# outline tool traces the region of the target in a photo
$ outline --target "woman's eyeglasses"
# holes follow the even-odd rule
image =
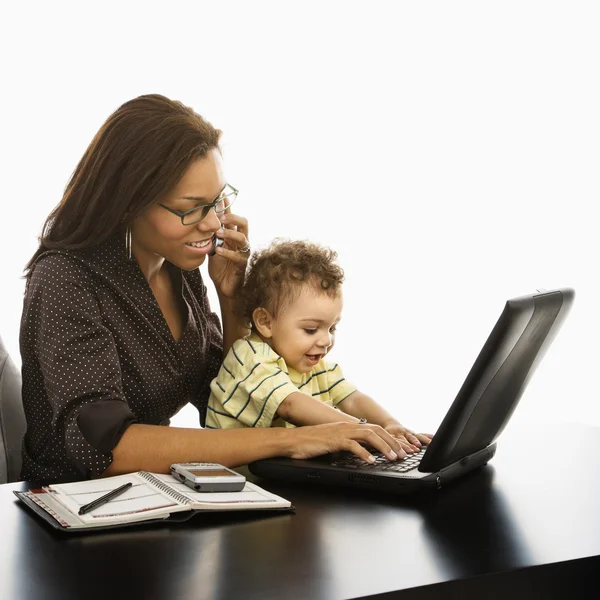
[[[238,190],[229,184],[226,184],[220,194],[212,203],[198,206],[186,211],[181,211],[175,210],[161,203],[159,205],[180,218],[183,225],[187,226],[197,223],[206,217],[212,208],[218,216],[223,213],[232,206],[236,199],[238,194]]]

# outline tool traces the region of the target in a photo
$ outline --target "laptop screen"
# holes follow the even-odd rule
[[[423,472],[434,472],[493,443],[506,425],[524,391],[528,381],[561,325],[569,310],[575,293],[570,287],[515,298],[507,301],[505,307],[426,452],[419,468]]]

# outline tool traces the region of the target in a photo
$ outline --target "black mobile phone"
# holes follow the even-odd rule
[[[209,257],[215,254],[216,248],[222,246],[224,242],[224,240],[215,236],[213,238],[212,247],[209,253]]]

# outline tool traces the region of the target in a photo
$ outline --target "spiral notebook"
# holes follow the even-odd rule
[[[200,512],[255,510],[294,510],[288,500],[267,491],[248,481],[241,492],[206,493],[196,492],[170,475],[139,471],[139,472],[86,481],[51,485],[27,491],[13,491],[18,499],[56,529],[64,531],[84,531],[99,528],[112,528],[148,522],[183,521]],[[129,482],[133,485],[126,492],[89,513],[82,515],[78,514],[80,507]]]

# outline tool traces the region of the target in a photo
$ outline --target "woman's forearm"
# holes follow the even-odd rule
[[[235,313],[234,309],[235,305],[233,299],[223,297],[219,295],[219,300],[221,312],[221,319],[223,331],[223,339],[224,357],[235,341],[244,337],[250,333],[249,329]]]
[[[179,462],[215,462],[233,468],[253,461],[274,456],[288,456],[291,452],[291,438],[283,428],[256,428],[225,430],[215,430],[191,428],[180,428],[151,425],[133,424],[128,427],[118,444],[113,450],[113,462],[102,476],[107,476],[142,470],[158,473],[168,473],[170,465]]]

